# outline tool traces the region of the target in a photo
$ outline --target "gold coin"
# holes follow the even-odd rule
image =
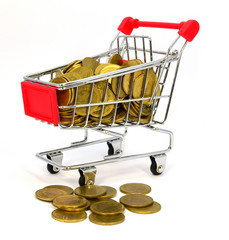
[[[132,207],[145,207],[150,205],[153,204],[153,199],[149,196],[141,194],[129,194],[127,195],[126,195],[120,198],[120,203],[124,204],[125,206]]]
[[[70,68],[77,64],[79,64],[83,61],[79,60],[76,60],[72,62],[67,65],[63,71],[63,73],[64,73],[68,72]]]
[[[87,204],[81,207],[79,207],[72,209],[74,208],[69,208],[64,211],[69,211],[76,212],[85,211],[89,210],[90,204],[91,204],[89,200],[87,200]],[[61,209],[60,207],[59,209]],[[63,208],[62,210],[64,210]]]
[[[53,201],[54,198],[58,196],[64,195],[68,194],[63,190],[55,188],[43,188],[45,189],[41,189],[37,190],[35,194],[38,199],[45,201],[49,201],[49,202]]]
[[[105,66],[100,70],[100,74],[102,74],[114,71],[120,69],[120,66],[116,64],[108,64],[110,65]]]
[[[129,112],[129,114],[133,116],[138,117],[139,114],[138,113],[134,108],[133,105],[133,103],[130,103]],[[123,102],[125,103],[122,103],[124,109],[127,111],[129,103],[127,102]]]
[[[87,204],[85,206],[74,209],[76,210],[73,210],[78,212],[79,211],[84,211],[89,210],[90,204],[92,204],[88,201],[90,200],[87,200]]]
[[[61,119],[65,120],[66,121],[71,121],[72,120],[72,116],[73,118],[75,123],[76,122],[81,122],[86,118],[82,116],[78,116],[76,113],[74,116],[71,115],[73,114],[69,112],[69,113],[62,114],[61,112],[60,116],[61,114]]]
[[[82,64],[82,61],[79,61],[74,64],[68,69],[67,70],[65,73],[71,72],[72,71],[77,68],[82,66],[81,62]]]
[[[86,67],[90,67],[88,68],[92,69],[94,75],[95,73],[95,69],[101,64],[93,58],[87,57],[85,58],[84,58],[82,62],[82,66]]]
[[[141,71],[136,71],[135,73],[126,74],[123,78],[122,87],[124,92],[128,95],[130,94],[130,88],[132,81],[133,74],[134,74],[134,82],[136,78],[144,72],[144,70],[139,70]],[[134,60],[130,60],[126,62],[121,66],[123,67],[129,67],[137,65],[142,63],[142,61],[138,59],[132,59]]]
[[[130,105],[130,109],[129,113],[134,116],[138,117],[139,115],[139,109],[138,109],[134,106],[133,101]],[[126,110],[128,106],[126,103]]]
[[[142,61],[139,59],[131,59],[133,60],[126,61],[126,62],[121,65],[127,67],[134,66],[140,64],[142,64]]]
[[[116,78],[112,78],[111,83],[112,89],[113,91],[117,96],[118,92],[119,82],[121,81],[121,77],[114,77]],[[123,90],[122,85],[121,83],[119,94],[119,99],[124,99],[127,95],[125,91]]]
[[[56,77],[50,80],[51,83],[55,83],[60,84],[61,83],[65,83],[69,81],[64,75],[63,73],[63,75]]]
[[[92,212],[89,216],[89,220],[93,223],[100,225],[114,225],[122,223],[125,219],[125,216],[123,214],[119,214],[108,216],[100,215],[93,213]]]
[[[95,70],[95,75],[99,75],[101,70],[105,67],[110,65],[110,63],[101,63]]]
[[[79,67],[75,69],[70,72],[64,74],[65,77],[71,81],[77,80],[93,76],[93,71],[88,67]]]
[[[81,65],[79,64],[75,65],[74,65],[65,73],[64,74],[68,73],[74,70],[79,67],[81,67]]]
[[[150,193],[151,189],[151,187],[145,184],[139,183],[129,183],[125,184],[120,187],[120,191],[123,193],[128,194],[146,194]]]
[[[115,54],[111,56],[108,62],[112,64],[116,64],[121,66],[123,64],[123,60],[121,56],[119,54]]]
[[[77,126],[83,127],[94,126],[95,125],[94,120],[93,122],[90,118],[87,123],[87,125],[85,120],[84,122],[74,125]],[[85,124],[86,124],[86,125],[85,126]]]
[[[156,84],[158,80],[156,76],[156,75],[152,69],[149,69],[147,79],[146,78],[146,83],[144,97],[151,97],[156,86]],[[134,82],[133,91],[133,97],[136,98],[141,98],[145,80],[145,76],[146,72],[144,70],[144,73],[135,78]],[[146,100],[142,102],[145,103],[146,103],[150,101],[151,100]],[[157,94],[161,93],[160,92],[158,87],[158,89]]]
[[[133,102],[130,104],[129,113],[129,117],[131,120],[138,121],[138,119],[140,111],[140,105],[135,102]],[[146,105],[144,103],[142,107],[141,118],[141,122],[143,123],[147,123],[150,119],[151,112],[152,110],[150,105]],[[128,107],[128,103],[122,103],[123,106],[126,111],[127,111]]]
[[[134,83],[133,90],[133,94],[134,98],[141,98],[142,96],[143,86],[144,88],[145,76],[146,76],[145,72],[141,74],[135,78]],[[152,91],[150,92],[152,96],[152,94],[153,80],[151,76],[149,75],[148,75],[146,80],[145,93],[143,97],[149,97],[146,95],[147,89],[149,89]],[[149,93],[149,90],[148,91]]]
[[[126,117],[126,113],[123,108],[121,108],[117,110],[116,117],[115,121],[116,123],[124,121]]]
[[[116,201],[110,198],[101,198],[97,197],[99,198],[94,198],[86,199],[90,202],[90,206],[94,203],[100,202],[103,201]]]
[[[150,214],[158,212],[161,210],[161,205],[159,203],[155,202],[151,205],[146,207],[133,208],[135,207],[125,207],[130,211],[135,213],[144,214]]]
[[[108,87],[105,99],[105,102],[114,102],[116,99],[114,94],[112,90]],[[111,113],[114,108],[114,104],[109,104],[105,105],[103,109],[103,113],[102,116],[106,116],[110,113]],[[100,109],[98,111],[94,111],[90,113],[91,115],[96,117],[100,117],[101,112],[102,108],[100,105]],[[101,101],[100,101],[101,103],[104,97],[105,91],[105,89],[97,88],[96,89],[101,95]]]
[[[101,199],[112,198],[113,197],[117,194],[117,190],[115,188],[108,186],[101,186],[104,187],[106,189],[106,193],[100,197],[98,198]]]
[[[126,74],[123,78],[122,87],[125,93],[128,95],[130,94],[131,85],[132,83],[133,73],[129,73],[131,74]],[[139,77],[138,76],[142,75],[144,71],[145,70],[139,70],[141,71],[136,71],[134,74],[134,78],[133,82],[134,80],[133,87],[135,83],[135,79]]]
[[[78,80],[83,78],[80,74],[75,71],[70,72],[66,73],[61,77],[65,77],[68,81],[68,82]]]
[[[150,115],[152,110],[152,106],[151,105],[143,104],[142,106],[142,110],[141,115],[144,116],[148,116]],[[133,101],[132,103],[132,107],[136,112],[139,116],[140,108],[140,104],[139,100],[138,102]]]
[[[52,215],[52,218],[58,221],[63,222],[80,222],[86,219],[87,217],[87,215],[85,211],[78,212],[74,212],[66,211],[61,209],[57,209],[53,211],[51,215]]]
[[[64,196],[59,196],[55,198],[54,199],[52,203],[55,207],[68,211],[75,211],[75,209],[86,206],[88,203],[87,199],[83,197],[75,195],[62,195]]]
[[[115,201],[111,201],[107,200],[109,201],[101,201],[94,203],[90,206],[90,210],[94,213],[101,215],[112,215],[119,214],[124,212],[125,208],[122,204]]]
[[[115,123],[122,122],[126,117],[126,113],[124,109],[118,106],[115,118]],[[112,110],[112,112],[107,115],[108,116],[102,117],[102,119],[101,123],[106,124],[111,124],[113,121],[114,114],[114,110]],[[89,117],[95,121],[95,122],[99,122],[99,117],[95,117],[91,116]]]
[[[75,114],[75,118],[73,122],[73,126],[81,125],[84,121],[85,123],[85,117],[80,116],[76,116]],[[70,118],[61,117],[61,121],[60,121],[62,125],[69,126],[70,126],[72,122],[72,118],[68,119]]]
[[[63,75],[63,71],[61,69],[57,69],[55,73],[56,77],[61,77],[59,76]]]
[[[140,123],[145,124],[149,123],[150,121],[150,116],[146,117],[141,117],[140,119]],[[138,117],[131,115],[130,114],[128,118],[130,118],[128,119],[136,122],[138,122]]]
[[[62,91],[58,90],[56,91],[57,93],[57,101],[59,106],[65,106],[69,105],[71,101],[71,97],[72,95],[70,90],[68,89],[66,90],[60,90]]]
[[[106,189],[104,187],[96,185],[83,185],[85,186],[81,186],[75,189],[75,194],[88,198],[96,198],[101,196],[105,194],[106,193]]]
[[[114,111],[111,112],[111,113],[106,116],[102,117],[102,119],[101,123],[106,124],[108,124],[112,122],[113,118]],[[91,115],[90,118],[91,119],[96,123],[100,123],[99,122],[100,117],[98,116],[99,117],[95,117]]]
[[[89,102],[91,91],[92,84],[86,84],[85,85],[79,86],[78,90],[77,97],[76,105],[86,104],[90,103]],[[101,89],[100,91],[96,85],[95,85],[93,89],[93,93],[91,101],[91,103],[100,103],[102,100],[102,94]],[[86,116],[87,114],[88,107],[79,107],[75,109],[76,114],[77,114],[81,116]],[[101,107],[99,105],[97,106],[91,106],[90,109],[90,114],[96,111],[99,111]]]
[[[71,88],[69,89],[70,93],[70,98],[68,106],[69,105],[73,105],[74,103],[75,93],[75,89],[73,88]]]
[[[73,118],[74,120],[74,122],[75,124],[83,122],[85,119],[85,117],[81,116],[79,116],[75,114]],[[70,114],[68,115],[61,115],[61,120],[63,120],[63,121],[71,123],[72,119],[72,112],[70,116]]]
[[[70,112],[63,112],[65,113],[60,113],[61,119],[66,120],[71,120],[72,118],[73,116],[73,118],[78,116],[76,115],[71,115],[74,113]]]
[[[98,88],[104,91],[105,90],[107,81],[105,80],[101,80],[103,81],[95,82],[96,89],[97,88]],[[109,88],[109,83],[108,86]]]
[[[57,95],[58,105],[61,106],[66,106],[71,102],[72,94],[70,89],[66,89],[68,90],[57,90]],[[65,83],[69,81],[62,75],[62,76],[54,78],[49,81],[52,83]]]
[[[73,111],[73,109],[69,108],[71,109],[59,109],[59,114],[63,116],[67,116],[72,115]]]
[[[121,68],[119,65],[115,64],[111,64],[107,66],[106,66],[101,69],[100,74],[102,74],[110,72],[117,70]],[[113,78],[111,78],[107,81],[109,81],[109,83],[111,83]]]
[[[51,185],[44,187],[47,188],[55,188],[63,190],[68,194],[73,194],[73,189],[70,187],[62,185]]]

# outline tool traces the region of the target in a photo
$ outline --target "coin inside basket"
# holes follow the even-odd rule
[[[65,126],[79,126],[105,124],[111,124],[120,123],[124,121],[140,121],[140,123],[146,123],[150,121],[152,113],[152,105],[150,100],[133,100],[136,99],[140,99],[143,97],[151,97],[157,85],[158,80],[155,72],[151,68],[147,70],[136,71],[135,73],[130,73],[117,77],[108,77],[107,79],[93,83],[84,84],[78,87],[74,87],[67,90],[58,91],[58,104],[61,106],[68,106],[76,104],[75,109],[71,108],[60,109],[60,123]],[[63,71],[58,70],[55,77],[49,82],[62,83],[74,81],[103,74],[112,73],[114,71],[142,64],[141,59],[133,59],[124,62],[121,56],[117,53],[112,55],[107,63],[100,63],[95,59],[87,57],[82,60],[76,60],[67,65]],[[160,96],[160,87],[158,87],[156,96]],[[80,105],[87,105],[81,107]]]

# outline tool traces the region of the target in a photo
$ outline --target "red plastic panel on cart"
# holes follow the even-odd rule
[[[51,87],[41,85],[29,82],[23,81],[22,83],[21,81],[22,93],[23,97],[25,114],[27,115],[43,121],[57,125],[59,122],[58,113],[57,102],[56,89],[55,89]]]

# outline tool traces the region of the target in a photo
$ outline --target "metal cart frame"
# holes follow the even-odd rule
[[[188,42],[193,40],[199,29],[199,25],[195,20],[191,20],[178,24],[166,23],[144,22],[129,17],[124,18],[118,29],[119,31],[111,43],[108,51],[93,57],[100,62],[109,58],[112,54],[119,53],[124,59],[137,58],[141,55],[144,62],[143,64],[121,69],[111,72],[61,84],[51,83],[43,80],[43,77],[48,77],[49,80],[53,78],[54,74],[57,69],[64,69],[67,65],[62,66],[38,73],[25,76],[22,85],[22,89],[26,116],[27,115],[31,116],[58,126],[63,129],[84,129],[85,133],[83,140],[77,142],[73,142],[70,146],[42,152],[36,154],[37,157],[45,161],[50,173],[56,173],[60,170],[67,170],[78,169],[80,174],[79,185],[90,184],[95,184],[96,166],[102,164],[128,160],[139,158],[150,157],[152,163],[150,169],[153,174],[158,175],[164,171],[166,162],[166,154],[173,148],[173,132],[160,128],[155,125],[160,124],[164,124],[167,119],[173,94],[179,66],[182,54]],[[130,126],[141,126],[151,130],[168,136],[168,147],[162,150],[144,153],[124,156],[124,145],[125,137]],[[108,144],[108,154],[101,160],[92,162],[73,165],[63,165],[63,152],[81,147],[84,147],[105,142]],[[178,33],[179,35],[169,47],[167,51],[153,51],[151,38],[143,36],[130,35],[133,29],[139,27],[157,27],[179,29]],[[30,97],[31,89],[37,93],[42,90],[42,94],[47,90],[52,96],[53,111],[55,116],[51,121],[36,114],[36,111],[28,111],[28,103],[30,103]],[[56,103],[56,91],[61,91],[68,89],[74,89],[76,94],[73,105],[68,106],[58,106]],[[132,96],[135,72],[145,70],[146,72],[143,85],[142,98],[133,98]],[[156,73],[158,80],[154,91],[150,97],[145,97],[145,91],[148,72],[151,67]],[[99,103],[92,103],[93,90],[95,82],[106,81],[106,86],[103,101]],[[116,101],[110,102],[105,101],[109,80],[116,77],[120,78],[119,79]],[[91,84],[91,91],[88,103],[79,105],[76,100],[78,88],[85,84]],[[128,98],[121,100],[119,98],[121,85],[123,78],[127,74],[131,74],[131,80],[130,93]],[[74,126],[75,111],[77,107],[87,107],[87,113],[84,126]],[[114,104],[114,113],[112,122],[108,124],[102,123],[103,113],[104,107],[108,104]],[[93,106],[101,106],[101,112],[98,123],[91,125],[88,124],[90,109]],[[67,126],[61,123],[59,114],[62,109],[72,109],[72,115],[71,124]],[[115,122],[118,104],[128,103],[125,120],[118,123]],[[150,100],[151,104],[151,114],[147,123],[142,123],[141,119],[143,108],[143,101]],[[88,139],[88,132],[89,128],[112,137],[89,142]],[[138,117],[134,120],[129,118],[130,105],[134,101],[140,102],[140,108]],[[182,36],[185,40],[180,50],[174,50],[174,46]],[[160,104],[164,100],[167,102],[163,105],[163,113],[158,119],[157,115]],[[114,127],[121,127],[124,129],[123,133],[113,132]],[[160,86],[161,92],[160,96],[157,96],[157,90]],[[173,75],[169,74],[171,70],[171,66],[173,66]],[[155,55],[163,57],[155,59]],[[168,90],[163,89],[169,84]],[[128,35],[120,35],[121,32]],[[138,46],[140,41],[141,47]],[[168,80],[171,83],[167,84]]]

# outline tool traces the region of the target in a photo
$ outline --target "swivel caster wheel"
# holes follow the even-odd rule
[[[162,174],[165,169],[166,161],[166,154],[162,154],[158,155],[150,156],[151,162],[151,164],[150,169],[153,174],[154,175],[158,175]]]
[[[56,163],[60,163],[61,165],[63,157],[63,156],[62,152],[58,151],[59,152],[55,152],[45,155],[48,157],[46,158]],[[48,163],[47,165],[47,169],[51,174],[55,174],[59,172],[60,170],[60,169],[56,167],[51,164]]]
[[[118,155],[122,152],[121,149],[121,140],[119,139],[115,139],[113,140],[107,141],[108,149],[108,156],[114,155]]]
[[[80,177],[78,182],[80,186],[84,186],[85,184],[85,178],[83,174],[82,172],[82,174],[80,173]],[[78,171],[80,172],[82,171]]]
[[[51,174],[55,174],[59,172],[60,170],[60,169],[48,163],[47,165],[47,169]],[[47,155],[47,158],[50,160],[52,160],[52,157],[49,155]]]
[[[96,168],[93,166],[89,167],[81,168],[78,170],[80,174],[79,180],[78,182],[80,186],[89,185],[93,185],[95,181],[96,172],[97,172]]]
[[[107,142],[108,148],[108,154],[109,156],[114,154],[114,148],[112,144],[113,143]]]
[[[51,174],[55,174],[59,172],[60,170],[61,169],[57,168],[50,164],[47,164],[47,169]]]

